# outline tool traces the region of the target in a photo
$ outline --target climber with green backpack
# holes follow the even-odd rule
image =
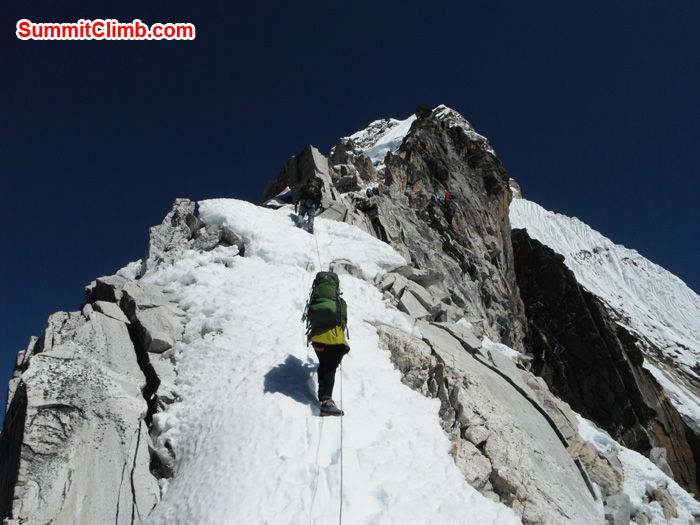
[[[343,358],[350,350],[345,335],[347,324],[347,304],[341,296],[338,276],[333,272],[317,272],[302,320],[307,322],[307,342],[310,342],[319,360],[318,375],[318,398],[321,404],[321,416],[341,416],[345,413],[337,407],[332,398],[332,394],[335,382],[335,373]]]

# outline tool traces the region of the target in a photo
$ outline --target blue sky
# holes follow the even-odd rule
[[[551,210],[581,219],[616,242],[633,249],[682,278],[696,292],[700,291],[697,176],[700,172],[700,4],[696,2],[510,2],[268,2],[263,6],[225,2],[121,2],[115,5],[78,0],[67,5],[8,1],[0,14],[0,67],[0,195],[4,219],[0,237],[0,386],[9,380],[16,353],[41,329],[51,312],[78,310],[84,300],[84,287],[98,276],[110,274],[144,254],[149,226],[160,223],[177,196],[193,199],[232,197],[257,202],[267,180],[275,178],[287,159],[312,144],[327,154],[336,141],[383,117],[407,118],[419,104],[431,107],[443,103],[462,113],[491,143],[526,197]],[[36,22],[76,22],[81,19],[141,20],[145,23],[187,22],[196,25],[195,41],[21,41],[14,35],[18,19]]]

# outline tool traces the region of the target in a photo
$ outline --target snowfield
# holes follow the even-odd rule
[[[167,286],[187,313],[184,341],[179,347],[178,388],[182,400],[154,418],[158,452],[166,457],[171,449],[175,456],[175,477],[164,488],[164,497],[148,519],[149,524],[288,524],[309,523],[388,524],[512,524],[520,521],[509,508],[488,500],[467,484],[449,454],[450,443],[438,423],[439,400],[426,398],[403,384],[386,351],[380,349],[374,323],[383,323],[411,333],[412,328],[401,313],[386,306],[379,291],[363,279],[341,275],[341,287],[348,305],[351,350],[338,373],[334,397],[347,414],[342,418],[320,418],[316,398],[316,357],[304,342],[304,327],[300,320],[315,272],[337,259],[350,260],[368,279],[405,261],[387,245],[349,225],[317,218],[315,237],[292,226],[290,207],[272,211],[241,201],[215,200],[200,202],[200,215],[206,223],[227,224],[242,237],[246,247],[245,257],[238,257],[236,248],[218,248],[208,253],[189,252],[175,265],[147,275],[143,280]]]

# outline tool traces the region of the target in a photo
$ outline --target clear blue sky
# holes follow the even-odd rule
[[[195,199],[234,197],[257,202],[267,180],[274,179],[286,160],[312,143],[326,155],[336,141],[383,117],[407,118],[419,103],[433,108],[442,102],[462,113],[489,140],[527,197],[554,211],[579,218],[616,242],[634,249],[679,276],[696,292],[700,291],[697,177],[700,173],[700,4],[696,1],[546,2],[267,2],[118,2],[23,2],[8,0],[1,9],[0,76],[0,195],[2,199],[0,321],[0,403],[16,356],[55,310],[77,311],[84,300],[83,287],[100,275],[110,274],[144,254],[149,226],[160,223],[176,197]],[[14,35],[18,19],[36,22],[76,22],[81,19],[141,20],[145,23],[187,22],[196,25],[195,41],[21,41]]]

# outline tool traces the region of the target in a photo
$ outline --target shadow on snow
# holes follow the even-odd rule
[[[295,356],[289,355],[283,363],[277,365],[268,372],[264,377],[264,393],[280,393],[287,396],[300,403],[308,405],[315,409],[318,405],[317,397],[314,391],[314,386],[313,377],[317,367],[315,364],[309,362],[305,363]]]

